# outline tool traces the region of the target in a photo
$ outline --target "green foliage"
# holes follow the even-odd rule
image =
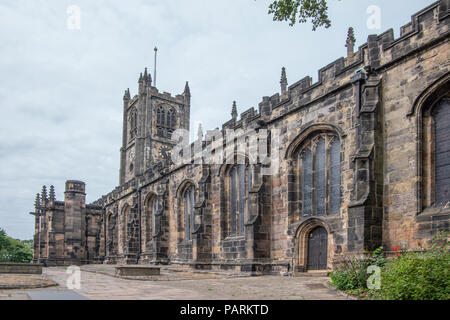
[[[289,25],[292,26],[298,21],[300,23],[304,23],[311,19],[314,31],[319,27],[323,26],[328,29],[331,25],[328,15],[328,8],[326,0],[277,0],[270,4],[268,13],[273,15],[273,21],[290,21]]]
[[[381,246],[372,252],[372,256],[369,258],[371,265],[374,265],[380,267],[384,267],[386,262],[386,259],[383,252],[383,247]]]
[[[449,232],[440,232],[432,241],[431,250],[423,252],[408,252],[395,246],[395,258],[386,261],[381,247],[375,250],[370,257],[349,259],[331,274],[332,284],[339,289],[364,298],[368,295],[371,299],[404,300],[450,300],[450,255],[448,239]],[[367,290],[367,280],[369,276],[366,268],[371,265],[375,265],[381,268],[380,278],[381,282],[380,289]]]
[[[438,237],[433,240],[433,244],[431,250],[426,252],[406,252],[387,262],[381,273],[381,288],[378,290],[371,290],[370,294],[376,299],[401,300],[450,300],[450,253],[448,249],[448,240],[441,237],[447,233],[441,233]]]
[[[330,275],[333,285],[337,288],[344,291],[353,290],[364,286],[364,280],[366,277],[366,272],[367,266],[366,261],[362,259],[353,258],[348,260],[343,264],[335,269]]]
[[[372,265],[383,267],[386,262],[383,252],[383,248],[379,247],[373,252],[371,256],[362,258],[349,258],[341,265],[334,270],[330,275],[333,285],[340,290],[347,291],[362,289],[367,289],[367,281],[370,275],[367,272],[367,268]]]
[[[33,257],[32,240],[21,241],[8,237],[4,230],[0,229],[0,262],[8,262],[25,263],[29,263]]]

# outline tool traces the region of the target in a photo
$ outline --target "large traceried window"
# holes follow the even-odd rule
[[[155,216],[158,212],[159,206],[158,199],[156,195],[151,195],[153,196],[150,196],[146,203],[146,212],[145,219],[146,217],[145,226],[145,239],[147,244],[152,240],[153,236],[153,235],[157,229],[155,223]]]
[[[190,185],[185,191],[183,196],[184,200],[184,233],[185,231],[184,238],[186,240],[190,240],[191,238],[191,234],[193,230],[194,226],[194,216],[195,194],[195,189],[193,185]]]
[[[317,135],[302,145],[298,157],[299,191],[301,203],[301,212],[303,217],[335,214],[339,213],[341,200],[340,191],[341,178],[340,161],[340,141],[335,135],[322,133]]]
[[[251,181],[252,177],[250,165],[241,164],[231,167],[228,173],[229,187],[229,207],[228,230],[228,236],[243,235],[245,230],[245,218],[250,210],[249,193],[251,186]]]
[[[422,152],[422,173],[423,203],[422,205],[423,209],[431,207],[445,207],[450,201],[450,98],[447,93],[447,96],[441,99],[426,109],[423,115]]]
[[[443,206],[450,202],[450,98],[446,98],[441,100],[433,110],[432,115],[434,119],[435,143],[435,193],[436,205]]]

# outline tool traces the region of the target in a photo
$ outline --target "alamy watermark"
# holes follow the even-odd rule
[[[372,265],[367,268],[367,274],[371,274],[370,275],[367,280],[366,284],[368,289],[374,289],[379,290],[381,287],[381,270],[380,266]]]
[[[68,276],[66,280],[66,285],[69,290],[72,290],[77,289],[77,290],[81,289],[81,272],[80,267],[74,265],[70,266],[66,269],[66,274],[67,272]]]
[[[192,145],[189,141],[189,131],[184,129],[176,129],[172,135],[172,141],[176,143],[171,153],[171,160],[176,166],[190,163],[199,164],[257,164],[261,165],[261,175],[272,175],[278,172],[279,167],[280,147],[280,130],[276,129],[269,130],[265,129],[256,130],[252,129],[245,130],[241,129],[237,130],[229,129],[225,129],[225,136],[219,129],[207,131],[204,140],[200,136]],[[204,145],[206,141],[206,148]]]
[[[75,5],[70,5],[67,9],[67,29],[72,31],[75,30],[80,30],[81,28],[81,10],[79,6]]]
[[[367,28],[372,30],[373,29],[381,29],[381,10],[380,6],[372,5],[367,8],[366,13],[369,15],[366,22]]]

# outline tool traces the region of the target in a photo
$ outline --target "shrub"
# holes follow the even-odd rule
[[[406,252],[387,262],[381,273],[381,288],[378,290],[371,290],[371,296],[378,299],[399,300],[450,300],[450,254],[447,239],[440,243],[435,239],[431,250],[426,252]]]
[[[358,258],[351,258],[346,260],[342,265],[337,267],[330,275],[333,284],[338,290],[348,291],[360,289],[367,289],[367,279],[371,276],[367,272],[367,268],[372,265],[383,267],[385,264],[385,258],[383,254],[383,248],[379,247],[374,251],[370,257]]]

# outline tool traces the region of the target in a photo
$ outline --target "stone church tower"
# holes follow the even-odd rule
[[[189,130],[190,112],[190,90],[187,81],[183,93],[174,97],[170,94],[165,92],[160,93],[156,87],[152,86],[152,79],[146,68],[143,74],[140,75],[138,83],[139,85],[138,94],[131,98],[129,89],[125,91],[123,99],[123,133],[122,146],[120,151],[121,155],[120,170],[120,186],[137,177],[142,176],[147,170],[156,166],[159,161],[168,159],[168,152],[173,146],[171,140],[171,136],[174,131],[181,128]]]

